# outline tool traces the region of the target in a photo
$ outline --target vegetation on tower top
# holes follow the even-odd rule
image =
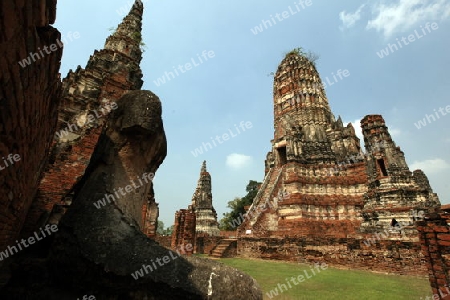
[[[285,54],[285,57],[287,57],[291,55],[296,55],[301,56],[305,58],[309,61],[315,66],[316,66],[316,62],[319,58],[320,57],[318,54],[311,51],[304,52],[306,51],[301,47],[297,47],[290,51]]]

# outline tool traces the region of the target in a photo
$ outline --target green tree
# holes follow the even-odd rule
[[[158,220],[157,230],[156,233],[160,235],[163,235],[164,233],[164,225],[163,221]]]
[[[174,229],[174,225],[171,225],[171,226],[165,229],[163,233],[163,235],[172,235],[172,233]]]
[[[233,230],[237,229],[233,227],[233,220],[237,219],[241,216],[238,214],[242,213],[243,208],[242,203],[242,198],[236,197],[235,198],[235,199],[231,201],[228,202],[227,207],[231,209],[231,211],[226,213],[223,213],[223,217],[219,222],[219,228],[222,230]]]
[[[231,209],[231,211],[223,214],[223,218],[219,222],[219,228],[222,230],[236,230],[236,224],[237,226],[236,220],[242,220],[241,215],[245,214],[245,210],[244,207],[252,204],[261,183],[251,179],[246,187],[247,195],[241,198],[236,197],[231,201],[228,202],[227,207]]]

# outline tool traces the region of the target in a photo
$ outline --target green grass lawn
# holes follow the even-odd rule
[[[288,299],[320,299],[331,300],[335,299],[340,300],[399,300],[424,299],[427,295],[431,296],[431,289],[429,285],[428,279],[401,275],[387,275],[357,270],[342,270],[329,267],[325,270],[322,270],[314,276],[296,285],[291,282],[292,289],[285,290],[272,298],[277,300]],[[271,299],[266,293],[276,288],[278,284],[286,284],[286,278],[297,277],[304,274],[305,269],[311,277],[312,274],[310,270],[311,266],[303,264],[298,264],[286,262],[237,258],[219,259],[219,261],[227,265],[231,266],[248,274],[255,278],[263,290],[264,295],[264,299]]]

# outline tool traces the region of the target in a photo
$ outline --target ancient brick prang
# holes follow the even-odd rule
[[[192,207],[196,215],[196,230],[197,234],[206,234],[212,236],[220,236],[220,231],[218,227],[217,214],[213,206],[212,201],[211,177],[206,168],[206,161],[204,161],[202,165],[200,173],[200,177],[195,191],[192,198]]]
[[[368,115],[361,121],[366,152],[361,149],[360,142],[351,123],[345,126],[340,117],[336,119],[332,113],[319,75],[313,63],[301,51],[292,51],[286,55],[274,76],[274,137],[272,147],[265,160],[265,178],[238,231],[238,237],[246,243],[238,243],[238,253],[255,256],[286,259],[286,255],[278,255],[273,252],[277,240],[290,238],[301,241],[301,246],[286,245],[279,251],[290,253],[298,258],[308,252],[308,247],[321,250],[311,257],[324,259],[329,263],[335,263],[332,253],[333,241],[342,238],[341,244],[352,245],[348,247],[338,247],[339,257],[346,257],[341,261],[360,267],[366,263],[367,253],[371,253],[371,249],[358,252],[360,257],[354,258],[353,250],[375,235],[384,232],[380,239],[381,249],[373,260],[381,263],[370,263],[372,268],[384,271],[391,265],[390,271],[402,274],[401,265],[405,266],[405,270],[423,262],[418,251],[418,235],[413,222],[422,218],[425,213],[439,206],[439,200],[433,192],[425,175],[420,169],[411,174],[402,151],[394,143],[382,117],[378,115]],[[405,243],[397,253],[391,254],[394,241]],[[402,226],[401,234],[393,234],[396,223]],[[402,263],[396,264],[401,260],[391,260],[392,255],[400,255]],[[318,238],[328,239],[321,244],[312,242]],[[425,270],[423,263],[417,270]]]
[[[59,111],[59,120],[56,133],[50,155],[49,165],[40,184],[39,190],[29,213],[22,235],[26,236],[50,219],[58,220],[72,201],[74,187],[82,177],[90,161],[91,157],[109,113],[119,108],[116,102],[127,90],[139,90],[142,85],[142,73],[139,65],[142,53],[140,49],[143,7],[140,1],[136,1],[129,13],[111,36],[106,40],[105,49],[93,52],[84,70],[79,66],[73,73],[72,69],[63,81],[62,106]],[[147,220],[146,224],[157,224],[157,203],[151,203],[141,208],[143,217]],[[151,225],[151,228],[143,229],[151,237],[154,233],[156,225]]]
[[[281,165],[288,161],[296,161],[308,163],[333,163],[341,160],[350,155],[357,155],[360,149],[359,142],[351,125],[344,128],[340,118],[336,121],[332,113],[319,75],[314,65],[304,56],[294,52],[288,54],[279,66],[274,78],[274,123],[275,131],[273,145],[274,164]]]
[[[0,5],[0,159],[0,250],[4,249],[9,245],[14,245],[22,228],[47,162],[46,157],[51,145],[57,123],[57,111],[60,100],[61,87],[59,70],[62,52],[62,48],[58,46],[55,51],[45,53],[43,48],[47,49],[52,45],[57,45],[61,37],[59,31],[50,25],[54,23],[56,15],[56,0],[42,1],[25,1],[3,0]],[[22,61],[26,59],[29,63]],[[0,267],[4,264],[2,260]]]
[[[215,242],[219,241],[220,231],[218,227],[217,214],[212,204],[211,177],[206,168],[206,161],[204,161],[201,168],[200,175],[196,189],[192,198],[192,202],[188,209],[183,209],[176,212],[175,219],[174,230],[172,234],[172,249],[184,245],[189,241],[195,248],[196,253],[203,253],[214,248]]]
[[[248,217],[239,229],[240,235],[250,229],[252,236],[286,235],[291,236],[302,234],[316,234],[321,222],[334,223],[336,230],[325,234],[339,236],[357,231],[361,222],[359,217],[363,204],[363,196],[367,190],[367,176],[365,170],[364,157],[361,153],[359,141],[351,124],[344,127],[340,118],[336,120],[330,109],[319,75],[314,65],[304,56],[294,51],[288,54],[279,66],[274,78],[274,122],[275,131],[272,143],[272,151],[267,154],[265,179],[248,212]],[[276,196],[281,193],[288,196],[281,199]],[[297,226],[300,221],[303,226]]]
[[[431,209],[439,208],[440,204],[438,197],[432,190],[425,174],[420,170],[411,173],[405,159],[404,154],[392,139],[381,115],[368,115],[361,120],[366,150],[368,154],[366,158],[366,166],[368,177],[368,190],[364,197],[364,207],[362,214],[364,221],[362,225],[362,231],[373,232],[389,228],[393,219],[403,224],[411,224]]]

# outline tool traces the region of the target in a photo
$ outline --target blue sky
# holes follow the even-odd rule
[[[162,100],[164,125],[168,142],[168,155],[158,170],[154,181],[156,198],[160,208],[160,219],[168,226],[173,225],[175,211],[189,205],[196,186],[202,161],[206,159],[208,170],[212,176],[213,202],[220,218],[226,210],[227,202],[246,193],[245,188],[249,180],[263,181],[265,156],[271,147],[270,141],[273,137],[272,72],[275,72],[285,53],[298,46],[321,55],[316,65],[323,81],[328,80],[335,84],[327,86],[326,91],[332,111],[346,122],[354,122],[360,135],[359,119],[368,114],[382,114],[396,143],[404,151],[411,170],[419,168],[424,170],[443,204],[450,203],[450,154],[450,112],[450,101],[448,68],[450,64],[450,2],[446,0],[415,0],[367,1],[364,5],[359,1],[335,1],[315,0],[299,2],[290,0],[266,1],[167,0],[161,1],[144,0],[143,36],[146,48],[141,65],[144,83],[143,88],[154,92]],[[110,33],[109,28],[118,26],[122,19],[121,10],[129,7],[130,0],[89,1],[85,0],[65,0],[58,3],[56,26],[65,37],[76,32],[81,36],[77,39],[66,39],[61,71],[63,77],[78,65],[84,67],[94,50],[103,48],[105,40]],[[191,153],[217,135],[221,136],[229,133],[229,139],[196,156]],[[191,63],[192,67],[163,84],[157,80],[178,66]],[[335,82],[332,75],[345,69],[351,75]],[[257,26],[262,26],[258,33],[254,34]]]

